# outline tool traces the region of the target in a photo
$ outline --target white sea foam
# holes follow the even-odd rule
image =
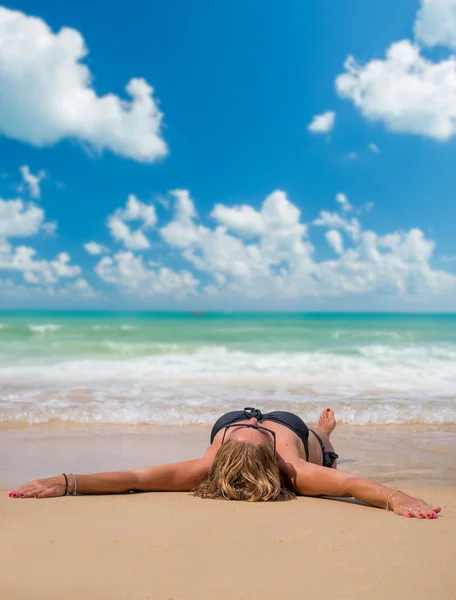
[[[295,410],[309,420],[314,420],[325,406],[332,405],[342,422],[357,424],[374,423],[456,423],[456,345],[448,345],[394,347],[378,345],[360,347],[355,354],[340,354],[329,352],[294,352],[252,353],[231,350],[225,346],[203,346],[187,348],[178,344],[144,344],[146,355],[138,356],[142,346],[136,342],[131,353],[128,345],[104,341],[104,346],[113,350],[114,358],[58,359],[6,364],[0,365],[0,380],[4,388],[0,400],[0,421],[22,421],[40,423],[55,419],[83,422],[131,424],[142,423],[210,423],[222,411],[252,405],[268,410],[276,409]]]
[[[28,325],[29,330],[35,333],[54,332],[62,328],[62,325],[52,324],[43,324],[37,325],[32,324]]]

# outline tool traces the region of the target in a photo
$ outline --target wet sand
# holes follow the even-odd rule
[[[66,471],[82,473],[133,468],[194,458],[202,455],[207,448],[210,431],[209,427],[113,427],[77,427],[68,428],[24,428],[0,430],[0,486],[15,486],[31,479],[50,476]],[[356,474],[377,479],[383,483],[390,484],[399,481],[428,486],[456,487],[456,426],[437,427],[421,426],[348,427],[338,425],[332,437],[336,450],[340,456],[339,468]]]

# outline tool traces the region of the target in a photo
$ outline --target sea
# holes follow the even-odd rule
[[[438,314],[375,314],[205,313],[49,311],[19,312],[0,312],[0,427],[50,426],[208,425],[225,411],[254,407],[264,410],[292,410],[311,423],[325,407],[334,408],[339,423],[353,426],[400,424],[456,425],[456,315]]]

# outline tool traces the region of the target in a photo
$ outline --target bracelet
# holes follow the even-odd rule
[[[65,473],[61,474],[64,476],[65,480],[65,490],[64,494],[65,496],[68,495],[68,479],[66,474]]]
[[[71,473],[69,474],[73,477],[74,483],[74,489],[72,493],[70,494],[74,496],[78,494],[77,493],[78,482],[76,477],[75,474]]]
[[[391,510],[389,506],[390,501],[393,496],[397,493],[401,491],[400,489],[397,489],[388,496],[386,504],[386,509],[387,511]]]

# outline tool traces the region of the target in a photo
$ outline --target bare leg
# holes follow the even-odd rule
[[[326,450],[331,452],[335,452],[334,448],[330,440],[330,436],[336,426],[336,422],[333,409],[326,409],[322,411],[318,420],[318,425],[315,429],[316,433],[320,436],[325,446]],[[333,467],[333,468],[337,468],[335,461]]]

